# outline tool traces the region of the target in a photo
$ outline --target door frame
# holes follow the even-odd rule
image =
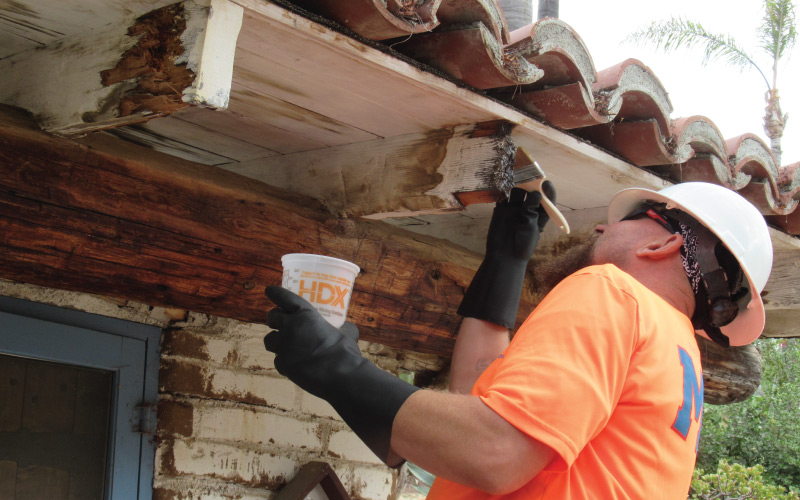
[[[111,500],[125,499],[152,500],[155,451],[155,409],[158,397],[158,374],[161,331],[158,327],[6,297],[0,297],[0,353],[111,371],[114,375],[114,392],[109,430],[109,440],[106,497]]]

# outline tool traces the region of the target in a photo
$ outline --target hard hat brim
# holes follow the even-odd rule
[[[743,271],[747,279],[751,292],[751,299],[745,308],[741,309],[733,322],[721,328],[722,332],[729,338],[731,346],[740,346],[750,344],[761,335],[765,324],[765,312],[764,305],[756,285],[747,270],[742,266]],[[724,242],[724,238],[714,228],[704,222],[703,218],[681,203],[669,197],[652,190],[641,188],[629,188],[619,192],[609,201],[608,214],[608,224],[617,223],[647,200],[667,204],[668,208],[678,208],[700,221],[713,233]],[[698,329],[697,333],[706,338],[710,338],[704,331]]]

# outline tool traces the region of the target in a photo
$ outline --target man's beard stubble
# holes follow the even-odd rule
[[[592,239],[582,244],[571,247],[563,253],[552,258],[535,263],[534,272],[537,293],[543,296],[550,292],[555,286],[565,278],[577,271],[592,264],[592,256],[595,242],[595,238]]]

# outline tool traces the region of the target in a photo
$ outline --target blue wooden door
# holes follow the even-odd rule
[[[151,499],[154,451],[153,433],[155,424],[153,419],[157,393],[158,350],[161,332],[158,328],[6,298],[0,298],[0,354],[0,363],[10,364],[12,360],[25,358],[71,366],[88,368],[110,374],[113,379],[108,425],[107,454],[105,459],[104,498],[112,500],[121,499]],[[0,461],[11,451],[0,444]],[[11,462],[7,456],[4,463]]]

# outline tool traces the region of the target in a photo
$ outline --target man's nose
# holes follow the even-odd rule
[[[599,224],[595,226],[594,231],[596,233],[600,234],[604,233],[608,226],[607,224]]]

